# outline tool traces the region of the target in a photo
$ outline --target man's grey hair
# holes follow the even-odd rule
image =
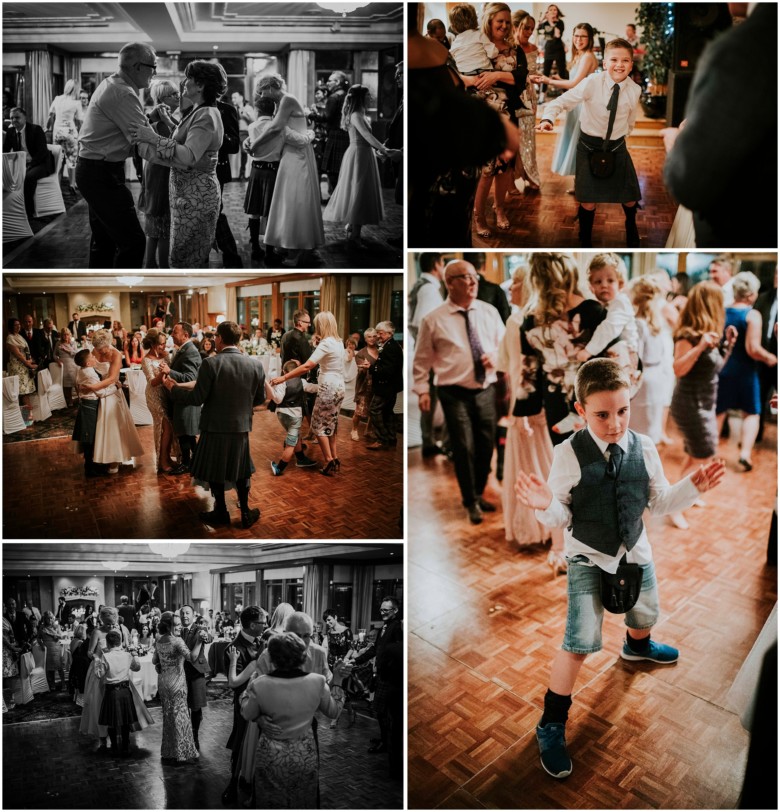
[[[378,331],[388,332],[394,334],[395,332],[395,328],[392,322],[388,321],[382,321],[376,325],[375,329],[378,333]]]
[[[294,612],[287,617],[284,626],[284,630],[296,633],[305,626],[310,634],[313,630],[314,626],[313,620],[310,615],[304,612]]]
[[[131,42],[123,46],[119,53],[119,59],[118,64],[121,69],[126,69],[131,67],[138,62],[144,61],[150,58],[155,58],[156,54],[154,48],[150,44],[138,42]]]

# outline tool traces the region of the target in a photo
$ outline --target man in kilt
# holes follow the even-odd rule
[[[265,401],[265,375],[261,364],[240,352],[237,346],[241,336],[241,330],[235,322],[225,321],[218,325],[215,340],[217,354],[204,360],[201,366],[193,389],[181,388],[169,376],[163,382],[170,392],[175,404],[202,405],[200,421],[200,437],[191,468],[192,477],[208,483],[215,501],[213,509],[199,514],[201,520],[210,526],[231,525],[231,520],[225,502],[225,487],[235,487],[238,494],[242,527],[247,528],[259,520],[260,509],[249,507],[248,501],[251,476],[255,469],[250,456],[249,436],[252,426],[253,407]]]

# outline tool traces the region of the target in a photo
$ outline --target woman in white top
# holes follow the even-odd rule
[[[309,360],[282,376],[272,380],[270,385],[275,386],[294,377],[300,377],[319,364],[320,368],[318,379],[319,390],[311,418],[311,430],[317,437],[325,459],[325,465],[321,470],[322,474],[328,476],[340,469],[340,463],[337,456],[337,434],[339,413],[345,392],[344,369],[345,352],[335,318],[331,312],[322,311],[314,319],[315,334],[319,337],[319,342]]]
[[[64,160],[63,167],[67,168],[69,183],[72,190],[76,190],[75,175],[75,170],[78,153],[78,135],[84,113],[79,96],[80,88],[77,88],[75,80],[70,79],[66,82],[63,94],[55,97],[50,108],[49,127],[52,131],[52,143],[60,145],[64,152]]]
[[[318,807],[318,755],[311,720],[318,710],[330,718],[335,718],[343,708],[344,694],[341,684],[343,674],[339,666],[335,671],[330,689],[324,676],[317,673],[304,673],[302,669],[308,646],[295,634],[287,632],[272,637],[268,644],[268,652],[273,668],[272,672],[254,679],[241,697],[241,716],[249,722],[255,722],[260,716],[269,717],[272,725],[263,727],[256,753],[256,793],[266,809],[309,809]]]

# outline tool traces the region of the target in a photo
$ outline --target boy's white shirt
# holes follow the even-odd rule
[[[581,478],[581,469],[569,438],[554,449],[553,461],[547,483],[554,494],[551,503],[545,511],[536,510],[535,514],[538,521],[548,527],[564,527],[564,553],[567,558],[583,554],[594,564],[606,572],[615,573],[622,555],[627,554],[628,563],[649,564],[652,560],[652,551],[645,525],[639,538],[630,552],[622,543],[615,557],[598,551],[574,538],[571,531],[572,513],[570,508],[572,488],[578,484]],[[637,434],[641,442],[643,456],[649,479],[650,494],[647,509],[651,515],[662,515],[684,510],[691,506],[699,496],[699,492],[689,476],[671,486],[664,474],[663,467],[655,445],[648,436]],[[607,443],[597,437],[588,426],[588,433],[608,460]],[[628,430],[618,443],[624,452],[628,451]]]
[[[498,54],[498,48],[478,29],[469,29],[455,36],[451,44],[450,53],[455,62],[459,72],[469,73],[478,70],[493,70],[492,61]]]
[[[266,389],[267,393],[276,404],[280,404],[284,398],[286,391],[286,382],[282,382],[273,387],[267,380],[266,383]],[[316,394],[319,390],[319,385],[304,380],[302,381],[304,392],[311,394]],[[302,410],[302,407],[286,407],[275,410],[278,413],[287,414],[294,417]]]
[[[601,353],[611,341],[619,337],[627,343],[632,350],[638,350],[638,332],[633,305],[625,293],[619,293],[607,306],[607,316],[597,327],[585,349],[592,357]]]
[[[80,367],[77,372],[76,379],[76,385],[99,383],[100,379],[96,370],[92,367]],[[94,400],[106,397],[116,392],[116,387],[112,385],[95,392],[78,393],[81,399]]]

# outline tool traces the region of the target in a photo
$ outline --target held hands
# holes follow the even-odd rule
[[[419,394],[418,407],[421,412],[426,413],[430,411],[431,405],[430,397],[429,393]]]
[[[738,332],[735,326],[729,325],[726,329],[725,334],[725,338],[727,343],[729,347],[733,347],[738,337]]]
[[[550,506],[553,496],[552,491],[546,483],[534,474],[527,474],[521,471],[518,475],[515,486],[515,492],[519,500],[528,507],[539,510],[545,510]]]
[[[162,377],[162,383],[168,391],[171,391],[176,385],[174,381],[167,374]]]
[[[286,382],[284,377],[276,377],[270,381],[270,386],[277,386],[282,383]]]
[[[346,663],[342,658],[334,664],[333,671],[333,684],[340,685],[343,680],[350,675],[353,669],[353,665]]]
[[[548,120],[544,119],[537,125],[536,130],[540,132],[549,132],[553,130],[554,126],[552,122]]]
[[[719,459],[711,462],[705,466],[700,466],[698,470],[691,475],[691,480],[699,492],[703,493],[717,486],[720,482],[725,472],[725,464],[723,460]]]
[[[162,375],[166,375],[170,372],[170,368],[166,361],[162,361],[159,365],[159,371],[164,374]]]
[[[156,143],[157,139],[157,135],[151,127],[144,125],[129,124],[129,133],[131,137],[131,143],[135,144],[144,143]]]
[[[583,363],[589,360],[591,357],[590,353],[587,350],[583,348],[576,353],[575,358],[578,361]]]

